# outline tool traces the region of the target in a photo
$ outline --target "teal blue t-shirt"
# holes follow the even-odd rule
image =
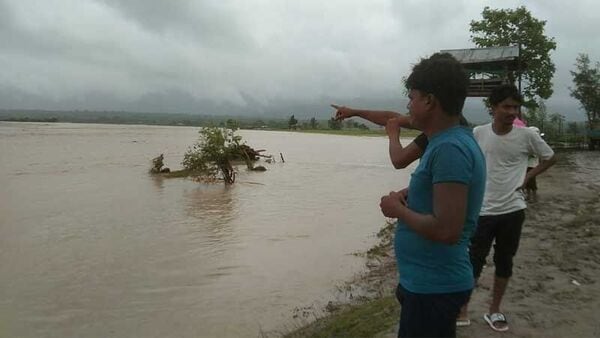
[[[407,225],[399,220],[395,235],[395,250],[401,285],[410,292],[426,294],[459,292],[472,289],[474,285],[473,274],[468,252],[469,240],[476,226],[484,194],[486,169],[484,157],[471,131],[466,127],[456,126],[433,135],[417,167],[411,177],[408,194],[408,208],[420,214],[433,214],[433,188],[435,184],[453,182],[468,185],[467,209],[465,223],[459,243],[452,245],[431,241],[418,234]]]

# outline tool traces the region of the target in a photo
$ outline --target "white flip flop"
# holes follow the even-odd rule
[[[494,331],[500,332],[504,332],[508,330],[509,329],[508,324],[508,323],[504,314],[499,312],[497,313],[487,314],[486,312],[483,317],[484,319]],[[504,323],[507,325],[504,327],[499,328],[494,325],[497,323]]]

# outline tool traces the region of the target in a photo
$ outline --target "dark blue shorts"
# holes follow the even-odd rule
[[[462,306],[468,302],[472,290],[452,293],[428,294],[420,294],[409,292],[399,284],[396,291],[396,296],[401,305],[401,311],[398,337],[456,337],[456,320]]]

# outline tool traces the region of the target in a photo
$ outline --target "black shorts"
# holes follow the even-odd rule
[[[495,276],[503,278],[508,278],[512,276],[513,258],[517,251],[519,245],[522,227],[525,217],[524,209],[506,214],[486,216],[480,216],[476,230],[472,238],[469,251],[475,279],[478,279],[486,262],[486,258],[491,248],[492,243],[494,243],[494,250]]]
[[[420,294],[409,292],[399,284],[396,290],[396,296],[401,305],[401,311],[398,337],[456,337],[456,319],[462,306],[468,302],[472,290],[452,293],[428,294]]]

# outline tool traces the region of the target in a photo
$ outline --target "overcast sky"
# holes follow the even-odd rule
[[[554,80],[554,96],[547,102],[550,109],[565,114],[569,120],[584,120],[584,115],[569,94],[573,64],[578,53],[588,53],[592,61],[600,61],[600,1],[590,0],[565,2],[556,0],[521,1],[345,0],[237,0],[188,0],[0,0],[0,108],[88,110],[125,110],[158,112],[289,115],[330,114],[329,102],[405,110],[401,79],[419,59],[442,49],[471,48],[469,26],[470,20],[479,20],[484,6],[510,8],[524,4],[536,18],[547,21],[545,34],[555,38],[558,47],[551,56],[557,67]]]

